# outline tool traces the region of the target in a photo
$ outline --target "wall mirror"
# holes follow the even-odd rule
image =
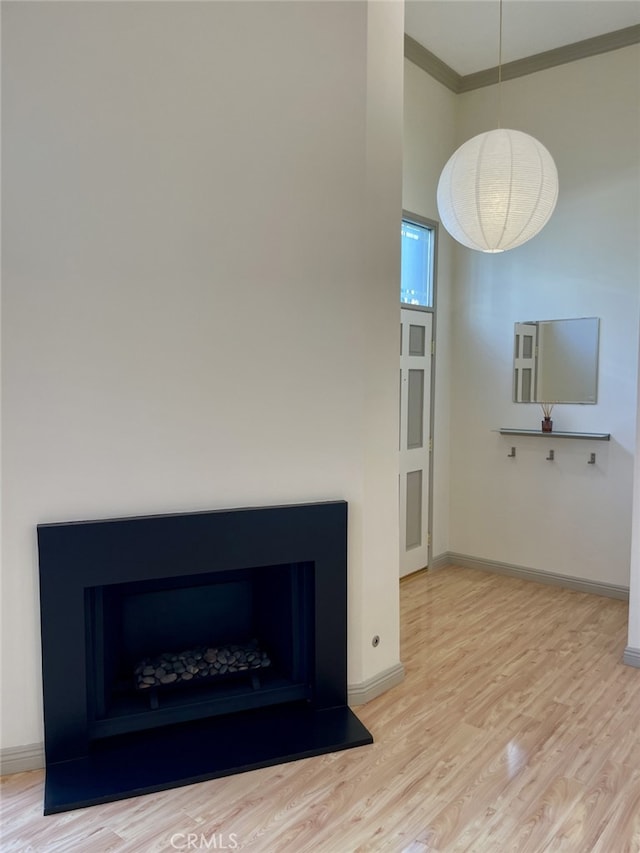
[[[513,402],[545,402],[593,404],[597,402],[598,355],[599,341],[599,318],[574,318],[553,320],[520,322],[515,324],[513,384]]]

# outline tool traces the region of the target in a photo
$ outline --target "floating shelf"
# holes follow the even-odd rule
[[[535,430],[512,428],[499,428],[499,433],[503,435],[522,435],[542,437],[547,439],[552,438],[567,438],[606,441],[610,441],[610,433],[592,433],[578,432],[560,431],[544,432],[541,430]]]

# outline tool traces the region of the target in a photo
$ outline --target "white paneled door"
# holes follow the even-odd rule
[[[400,509],[400,577],[428,566],[428,517],[430,446],[430,422],[432,331],[432,313],[407,309],[401,309],[400,399],[400,468],[399,485]]]
[[[519,402],[531,402],[537,400],[537,355],[538,347],[537,334],[538,330],[536,324],[515,323],[514,379],[514,401]]]

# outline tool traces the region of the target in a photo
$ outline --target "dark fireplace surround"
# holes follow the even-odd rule
[[[371,743],[371,735],[347,706],[346,659],[347,637],[347,503],[331,502],[38,525],[46,769],[45,815],[97,804]],[[160,655],[185,653],[200,655],[190,679],[142,690],[133,677],[134,669]],[[264,651],[262,665],[253,662],[239,672],[199,672],[197,666],[217,648],[227,657],[253,645]]]

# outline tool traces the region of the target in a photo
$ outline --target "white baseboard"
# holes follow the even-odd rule
[[[44,768],[45,764],[44,746],[41,742],[17,747],[11,747],[0,750],[0,775],[6,775]]]
[[[432,558],[429,564],[428,569],[430,571],[437,571],[447,567],[451,565],[451,559],[448,551]]]
[[[628,600],[630,590],[626,587],[571,577],[553,573],[470,556],[447,551],[430,560],[429,571],[435,571],[450,566],[457,566],[506,575],[518,578],[623,600]],[[404,679],[404,666],[399,663],[366,681],[348,686],[348,701],[350,705],[365,704],[398,684]],[[0,775],[5,775],[45,768],[44,746],[41,742],[17,747],[11,747],[0,750]],[[624,652],[623,663],[640,669],[640,649],[627,646]]]
[[[45,768],[44,743],[36,743],[17,747],[10,747],[0,750],[0,775],[7,775]],[[348,700],[350,705],[356,705],[363,704],[375,698],[401,682],[404,678],[404,668],[401,663],[397,664],[368,680],[359,684],[349,685],[348,690]]]
[[[404,667],[400,662],[368,680],[348,686],[348,701],[349,705],[360,705],[368,702],[400,683],[404,678]]]
[[[640,648],[635,648],[628,645],[625,649],[623,656],[623,663],[633,667],[640,668]]]
[[[447,552],[438,557],[438,561],[447,560],[448,565],[474,569],[505,575],[539,583],[558,586],[567,589],[599,595],[621,600],[629,600],[629,587],[621,586],[580,578],[576,578],[551,572],[494,561],[453,552]]]

